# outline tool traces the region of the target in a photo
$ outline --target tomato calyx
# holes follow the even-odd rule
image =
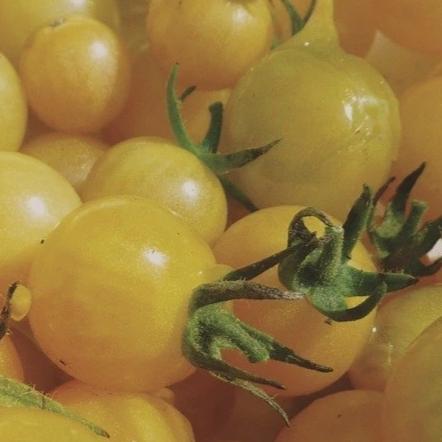
[[[421,222],[427,209],[427,203],[421,201],[413,200],[409,203],[410,194],[427,166],[423,163],[399,184],[393,197],[386,207],[381,219],[377,219],[372,212],[368,230],[369,238],[376,251],[381,267],[386,271],[403,271],[414,276],[419,277],[432,275],[439,271],[442,266],[442,257],[430,264],[423,263],[422,259],[435,245],[442,237],[442,217],[425,223]],[[380,188],[375,197],[375,207],[394,179],[390,179],[385,185]]]
[[[295,353],[289,348],[279,343],[275,339],[244,323],[223,307],[223,302],[240,299],[263,300],[286,300],[295,301],[302,298],[302,294],[268,287],[247,280],[275,265],[288,251],[283,251],[264,260],[242,269],[231,272],[220,281],[199,286],[194,292],[189,311],[189,318],[183,338],[183,352],[186,357],[193,365],[209,371],[212,375],[225,382],[230,383],[247,391],[263,400],[281,415],[288,425],[289,420],[285,412],[273,398],[254,384],[268,385],[280,389],[285,389],[279,382],[259,377],[230,365],[222,359],[222,349],[235,349],[244,354],[250,362],[254,363],[272,360],[293,364],[308,369],[324,372],[331,372],[332,368],[317,364],[301,357]]]
[[[278,144],[280,140],[275,140],[266,145],[260,147],[245,149],[241,151],[230,154],[222,154],[218,153],[218,147],[220,138],[223,116],[223,105],[219,102],[213,103],[209,108],[211,115],[211,122],[207,133],[204,139],[199,143],[194,142],[191,138],[185,126],[181,111],[181,106],[182,100],[195,90],[195,87],[187,88],[180,98],[176,92],[176,87],[179,65],[176,64],[173,68],[169,77],[167,85],[167,106],[169,118],[172,130],[179,145],[194,155],[210,168],[219,179],[227,193],[236,199],[246,208],[250,211],[254,211],[258,209],[249,198],[229,180],[226,176],[230,171],[242,167],[266,153]]]
[[[290,255],[282,259],[278,268],[280,281],[290,290],[302,293],[313,306],[328,318],[338,322],[353,321],[365,317],[372,311],[387,292],[398,290],[415,283],[416,279],[409,274],[384,272],[378,273],[359,270],[349,265],[352,252],[361,235],[365,232],[373,209],[373,199],[371,190],[366,185],[351,210],[343,226],[333,224],[328,216],[316,208],[307,208],[296,214],[289,228],[288,246],[294,250]],[[324,224],[324,234],[319,238],[315,232],[310,232],[304,222],[304,218],[314,217]],[[355,307],[348,308],[346,299],[355,296],[363,296],[367,298]]]
[[[82,424],[99,436],[110,439],[110,435],[104,430],[88,420],[70,411],[58,402],[39,392],[30,386],[0,375],[0,406],[5,407],[21,407],[42,409],[52,413],[59,414]]]

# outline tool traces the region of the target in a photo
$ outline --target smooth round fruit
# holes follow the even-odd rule
[[[15,346],[10,336],[6,335],[0,341],[0,376],[4,376],[8,378],[11,378],[22,381],[24,378],[23,367]]]
[[[233,152],[247,147],[264,145],[275,140],[282,140],[272,150],[251,163],[233,172],[231,177],[258,207],[269,207],[281,204],[297,204],[317,207],[335,216],[344,217],[352,204],[359,194],[364,183],[376,188],[383,184],[389,172],[392,160],[396,156],[399,138],[399,117],[397,101],[385,80],[363,60],[343,53],[336,47],[317,49],[287,46],[274,52],[259,63],[242,78],[234,89],[227,104],[222,144],[224,152]]]
[[[346,372],[368,339],[374,319],[374,313],[358,321],[343,323],[331,322],[304,299],[297,301],[237,301],[234,305],[234,311],[241,320],[270,335],[305,358],[333,368],[332,373],[321,373],[296,366],[273,361],[260,364],[250,364],[241,356],[234,354],[229,356],[235,365],[269,379],[273,379],[282,383],[286,388],[281,395],[304,395],[317,391],[333,383]],[[264,258],[282,250],[286,247],[288,227],[293,217],[302,208],[294,206],[281,206],[260,210],[243,218],[228,228],[213,247],[218,262],[239,268]],[[374,267],[370,256],[362,245],[358,244],[353,253],[352,265],[368,270],[373,271]],[[271,287],[281,287],[275,267],[258,276],[255,280]],[[307,225],[310,230],[321,232],[323,226],[316,220],[308,218]],[[352,303],[359,303],[361,298],[353,298]]]
[[[292,419],[290,427],[284,428],[274,442],[357,442],[381,442],[382,438],[380,425],[381,421],[381,413],[383,396],[378,392],[358,390],[351,390],[330,395],[315,401]]]
[[[442,438],[442,422],[440,418],[442,414],[442,360],[440,356],[440,350],[442,343],[442,319],[438,319],[419,336],[399,362],[389,379],[386,390],[383,414],[383,425],[385,440],[393,442],[439,442]]]
[[[117,29],[119,24],[119,12],[115,0],[16,0],[12,1],[8,0],[0,0],[0,49],[14,64],[18,63],[19,59],[27,38],[29,37],[42,26],[47,26],[61,18],[65,18],[73,14],[79,14],[92,17],[105,23],[115,29]]]
[[[177,217],[150,200],[143,198],[126,196],[105,198],[87,203],[64,219],[46,241],[33,263],[28,284],[33,294],[33,302],[29,316],[30,324],[37,341],[45,353],[64,371],[83,382],[110,390],[141,391],[155,391],[179,381],[189,375],[194,370],[181,353],[182,332],[187,318],[189,300],[195,287],[206,281],[215,265],[215,259],[208,245]]]
[[[15,151],[19,149],[25,134],[27,118],[27,106],[26,101],[20,80],[15,70],[10,63],[2,53],[0,53],[0,106],[1,110],[0,117],[0,132],[2,135],[0,139],[0,151]]]
[[[2,213],[0,220],[0,241],[2,245],[2,253],[0,257],[0,291],[5,291],[9,285],[17,281],[26,281],[29,267],[41,243],[55,227],[67,214],[80,205],[80,199],[72,187],[62,176],[45,164],[35,159],[20,153],[10,152],[0,152],[0,209]]]
[[[442,316],[442,285],[434,285],[412,290],[399,294],[378,309],[372,333],[369,341],[349,372],[352,383],[356,388],[371,389],[383,391],[393,368],[405,353],[409,345],[434,321]]]
[[[439,122],[439,115],[442,115],[442,75],[437,75],[410,88],[401,96],[400,107],[403,131],[402,142],[399,157],[392,170],[396,176],[405,176],[418,167],[423,161],[427,161],[427,167],[424,173],[413,190],[413,198],[428,202],[430,210],[429,216],[439,216],[442,203],[442,178],[440,173],[442,166],[442,152],[440,148],[440,139],[442,135],[442,128]]]
[[[112,148],[97,162],[83,188],[82,196],[85,201],[113,195],[135,195],[150,198],[174,213],[185,221],[209,243],[213,243],[225,229],[227,214],[227,203],[223,188],[218,179],[201,161],[192,154],[168,141],[156,138],[134,138],[119,144]]]
[[[21,152],[36,158],[50,166],[66,178],[77,191],[79,191],[95,163],[103,154],[108,147],[104,142],[97,138],[82,136],[76,136],[60,133],[48,133],[32,139],[22,147]]]
[[[90,133],[97,132],[112,120],[121,110],[127,97],[130,83],[130,65],[126,52],[119,39],[107,26],[91,18],[73,16],[40,29],[28,42],[22,54],[20,65],[20,72],[31,108],[44,123],[56,130],[78,133]]]
[[[129,97],[122,111],[110,124],[106,129],[106,135],[108,139],[115,143],[131,138],[141,136],[156,136],[174,140],[175,138],[172,132],[167,112],[166,93],[167,76],[162,73],[155,61],[149,53],[143,51],[135,55],[132,65],[132,76]],[[192,139],[199,143],[204,137],[209,127],[210,119],[209,106],[217,101],[226,104],[230,91],[225,89],[218,91],[206,91],[196,90],[183,101],[182,106],[183,118],[187,129]]]
[[[440,54],[442,53],[442,28],[439,26],[442,19],[442,3],[438,0],[372,0],[376,16],[376,23],[378,28],[388,37],[395,41],[402,46],[422,52]]]
[[[186,418],[173,406],[164,400],[153,395],[143,394],[113,393],[100,390],[86,385],[74,380],[67,383],[57,388],[51,395],[54,399],[78,414],[103,428],[109,433],[111,442],[194,442],[192,428]]]
[[[99,442],[103,442],[103,437],[97,436],[88,428],[84,425],[80,423],[55,413],[34,408],[12,408],[0,407],[0,434],[5,441],[12,442]]]
[[[202,89],[209,90],[220,89],[233,86],[246,71],[269,51],[273,32],[272,18],[267,0],[250,0],[244,1],[213,0],[209,2],[202,0],[151,0],[147,20],[147,27],[150,51],[165,73],[170,72],[174,64],[179,63],[181,80],[186,86],[195,85]]]

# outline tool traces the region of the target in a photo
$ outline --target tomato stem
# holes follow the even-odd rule
[[[373,209],[370,217],[368,231],[370,240],[375,249],[381,267],[386,271],[403,271],[417,277],[427,276],[436,273],[442,266],[442,258],[430,264],[423,263],[422,259],[434,246],[441,237],[442,225],[442,217],[423,223],[423,218],[427,209],[427,203],[413,200],[409,203],[411,192],[427,166],[423,163],[399,184],[393,197],[384,210],[381,220],[376,219]],[[375,206],[388,188],[393,180],[391,179],[380,188],[376,195]]]

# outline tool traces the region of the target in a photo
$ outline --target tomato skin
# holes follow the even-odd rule
[[[143,394],[111,393],[94,388],[73,380],[59,387],[51,393],[51,397],[79,415],[88,419],[106,430],[110,435],[110,441],[121,442],[194,442],[192,428],[184,416],[170,404],[164,400],[154,395]]]
[[[0,117],[0,131],[2,135],[0,139],[0,151],[14,151],[18,150],[25,134],[27,117],[27,105],[20,79],[11,64],[1,52],[0,54],[0,106],[2,110]]]
[[[398,176],[405,176],[417,167],[423,160],[428,163],[425,171],[413,190],[413,198],[425,201],[429,204],[429,211],[426,215],[436,217],[440,215],[440,208],[442,201],[442,181],[440,172],[442,165],[442,154],[440,148],[440,139],[442,132],[439,122],[439,117],[442,113],[442,75],[436,74],[426,80],[418,83],[410,88],[402,95],[400,104],[403,133],[400,154],[392,172]],[[435,68],[439,71],[441,66]]]
[[[230,413],[234,400],[236,389],[229,384],[221,382],[213,376],[202,370],[197,370],[195,373],[179,383],[170,386],[174,394],[174,404],[189,420],[192,425],[195,435],[197,442],[210,440],[215,433],[224,426]]]
[[[397,101],[387,84],[364,60],[342,53],[338,48],[330,47],[312,49],[288,46],[274,52],[256,65],[236,85],[227,104],[222,144],[225,152],[233,152],[248,146],[259,146],[280,138],[280,143],[271,151],[231,174],[234,181],[252,200],[258,207],[269,207],[281,204],[297,204],[317,207],[335,216],[344,217],[365,183],[375,188],[383,184],[391,167],[391,163],[397,152],[400,126]]]
[[[439,0],[372,0],[376,17],[376,25],[385,35],[404,47],[426,53],[442,54],[442,31],[440,27],[440,23],[442,18],[442,6]]]
[[[0,49],[14,64],[18,64],[19,59],[27,38],[29,37],[42,26],[46,26],[62,17],[66,17],[73,14],[79,14],[95,18],[105,23],[115,29],[119,28],[119,16],[117,6],[114,0],[94,0],[90,1],[78,0],[33,0],[30,2],[27,0],[15,0],[12,2],[8,0],[0,0]]]
[[[439,442],[442,437],[442,423],[440,417],[442,413],[442,404],[441,400],[442,394],[442,362],[440,356],[440,347],[442,343],[442,322],[440,318],[432,324],[418,337],[399,361],[388,381],[385,393],[385,398],[383,410],[383,427],[385,440],[393,442]]]
[[[235,354],[229,356],[235,365],[269,379],[274,379],[285,385],[286,390],[277,394],[294,396],[313,393],[331,384],[345,373],[368,339],[374,317],[373,313],[361,320],[349,323],[331,323],[304,299],[296,302],[276,301],[255,302],[251,301],[239,301],[234,303],[234,311],[241,320],[267,333],[305,358],[333,368],[333,372],[324,374],[292,365],[269,361],[264,364],[251,364]],[[294,215],[303,208],[295,206],[279,206],[260,210],[243,218],[228,228],[214,246],[214,252],[218,262],[239,268],[280,251],[286,247],[288,227]],[[359,244],[354,251],[352,264],[360,268],[374,270],[373,264],[367,251]],[[274,267],[261,275],[255,280],[272,287],[281,287],[276,271]],[[307,224],[311,230],[321,231],[322,225],[316,221]]]
[[[358,390],[351,390],[329,395],[315,401],[297,415],[291,421],[291,426],[284,428],[274,442],[318,442],[326,440],[330,442],[381,442],[382,438],[380,426],[382,402],[383,396],[378,392]]]
[[[13,282],[26,280],[29,267],[40,244],[64,216],[80,205],[80,199],[70,184],[60,175],[44,163],[20,153],[12,152],[0,152],[0,205],[3,214],[0,220],[0,236],[3,252],[0,258],[0,290],[5,291]]]
[[[64,176],[77,191],[80,190],[96,161],[103,155],[104,151],[108,146],[97,138],[81,136],[73,136],[66,134],[53,132],[33,138],[22,147],[21,152],[43,161]]]
[[[0,375],[22,381],[24,378],[23,367],[15,346],[10,336],[6,335],[0,341]]]
[[[442,284],[431,286],[425,286],[419,289],[409,290],[405,293],[400,293],[392,299],[381,306],[378,310],[370,340],[351,368],[349,373],[352,383],[356,388],[371,389],[383,391],[390,375],[395,365],[402,357],[411,343],[434,321],[442,315]]]
[[[167,76],[161,70],[149,51],[143,51],[136,54],[132,61],[132,76],[129,97],[122,111],[110,124],[106,129],[106,137],[113,143],[121,142],[130,138],[142,136],[155,136],[175,140],[171,129],[166,107],[166,92]],[[218,101],[225,104],[230,93],[228,89],[213,91],[203,91],[197,89],[182,102],[182,111],[185,124],[191,138],[197,142],[203,139],[209,126],[210,120],[209,106]]]
[[[96,442],[103,441],[102,437],[96,435],[89,429],[82,424],[60,415],[39,409],[31,408],[0,407],[0,425],[2,438],[10,442],[23,442],[27,441],[38,442]]]
[[[227,215],[227,203],[223,188],[218,179],[201,161],[192,154],[172,143],[161,139],[149,137],[129,139],[113,147],[97,162],[82,190],[82,198],[87,201],[107,196],[127,194],[151,198],[183,219],[208,243],[212,243],[221,235],[225,228]]]
[[[121,110],[127,97],[130,83],[130,65],[127,53],[117,35],[105,25],[91,18],[73,16],[51,26],[41,28],[28,42],[22,54],[20,65],[20,72],[31,108],[44,123],[56,130],[73,133],[93,133],[98,131],[111,121]]]
[[[224,0],[213,0],[209,3],[203,0],[172,0],[165,2],[161,0],[151,0],[147,20],[147,30],[152,54],[165,72],[169,72],[175,63],[180,63],[180,78],[185,85],[195,85],[204,90],[222,89],[233,86],[246,71],[251,66],[269,51],[273,32],[272,20],[267,0],[252,0],[245,2],[232,2]],[[195,22],[195,17],[201,18]]]
[[[29,280],[33,301],[29,319],[36,340],[52,361],[69,374],[86,383],[110,390],[125,391],[152,391],[177,382],[192,373],[193,369],[181,353],[181,339],[187,315],[188,304],[193,288],[206,281],[216,263],[209,246],[178,218],[148,199],[127,196],[105,198],[87,203],[64,219],[46,241],[33,263]]]

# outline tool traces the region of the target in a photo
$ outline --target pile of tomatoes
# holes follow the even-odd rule
[[[0,0],[0,439],[10,442],[88,442],[104,440],[127,442],[436,442],[442,441],[442,287],[437,242],[441,237],[442,169],[442,1],[431,0]]]

